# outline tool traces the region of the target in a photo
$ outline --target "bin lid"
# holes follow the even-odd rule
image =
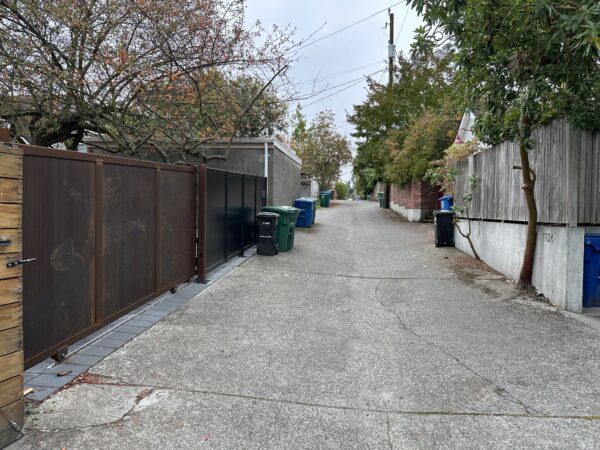
[[[258,218],[265,219],[275,219],[279,217],[279,214],[273,212],[269,212],[265,211],[266,212],[259,212],[257,215]]]
[[[454,215],[454,212],[450,210],[436,210],[433,212],[434,216],[439,215]]]
[[[449,200],[453,199],[453,195],[451,194],[449,195],[443,196],[438,199],[440,200]]]
[[[315,203],[317,202],[317,199],[310,197],[302,197],[297,199],[298,200],[300,200],[308,202]]]
[[[594,250],[600,252],[600,234],[586,234],[585,237],[585,245],[591,246]]]
[[[312,204],[316,202],[316,200],[308,198],[299,198],[295,200],[294,203],[295,206],[299,205],[304,206],[312,206]]]
[[[261,208],[262,211],[271,212],[279,214],[298,214],[301,212],[300,209],[294,207],[282,205],[282,206],[277,205],[273,205],[271,206],[266,206]]]

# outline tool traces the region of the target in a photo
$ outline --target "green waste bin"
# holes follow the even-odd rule
[[[300,209],[288,206],[266,206],[261,208],[261,212],[271,212],[279,214],[277,237],[279,250],[280,252],[289,251],[293,247],[295,226],[298,217],[300,213]]]
[[[330,197],[329,193],[325,192],[321,192],[319,195],[320,205],[322,207],[329,207]]]
[[[379,205],[382,209],[385,205],[385,203],[384,192],[378,192]]]

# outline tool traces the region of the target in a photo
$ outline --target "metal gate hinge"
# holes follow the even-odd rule
[[[23,264],[31,262],[36,261],[37,258],[30,258],[28,259],[16,260],[8,262],[6,265],[7,268],[11,268],[16,267]]]

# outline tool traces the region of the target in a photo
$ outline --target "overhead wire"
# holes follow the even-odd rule
[[[404,1],[397,2],[389,6],[351,24],[346,26],[320,38],[313,41],[305,44],[291,51],[290,53],[293,53],[313,45],[349,29],[370,19],[390,9],[403,3]]]
[[[321,93],[330,91],[332,90],[355,82],[364,80],[365,78],[376,74],[383,70],[387,70],[386,69],[382,69],[367,75],[362,75],[361,77],[357,78],[332,86],[331,86],[319,91],[316,95],[320,95]],[[303,97],[311,94],[309,93],[305,94],[302,94],[298,97]]]
[[[296,86],[300,86],[302,85],[319,83],[325,81],[326,81],[361,70],[365,68],[374,66],[382,63],[382,61],[378,61],[372,63],[347,69],[341,71],[328,74],[321,77],[317,76],[313,79],[295,83]]]

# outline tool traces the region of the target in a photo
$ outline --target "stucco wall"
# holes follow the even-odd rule
[[[533,283],[536,289],[554,303],[567,310],[580,313],[582,309],[582,298],[584,235],[588,233],[600,233],[600,227],[579,227],[575,228],[539,225],[538,230],[533,279]],[[475,247],[483,261],[491,267],[516,281],[520,271],[526,235],[526,224],[522,224],[480,221],[472,221],[472,236]],[[468,254],[472,254],[468,242],[455,229],[455,244],[458,249]],[[466,222],[459,224],[466,232]]]
[[[270,153],[270,175],[273,174],[270,178],[270,189],[272,204],[279,205],[293,205],[293,201],[300,196],[301,181],[301,165],[279,150],[276,149]]]

